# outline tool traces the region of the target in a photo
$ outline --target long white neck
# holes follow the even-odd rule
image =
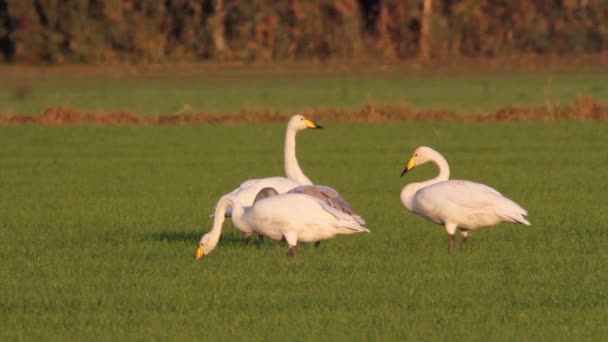
[[[312,181],[303,173],[298,163],[296,155],[296,136],[297,130],[292,127],[288,126],[286,133],[284,149],[284,161],[285,173],[288,178],[297,182],[303,185],[313,185]]]
[[[201,243],[203,240],[203,238],[208,237],[208,243],[211,251],[216,246],[219,241],[222,232],[223,224],[225,218],[225,214],[228,207],[232,207],[232,215],[233,219],[242,215],[243,211],[243,207],[236,201],[234,201],[230,195],[224,195],[218,202],[215,209],[212,229],[201,238]]]
[[[450,170],[449,166],[447,162],[443,156],[437,152],[432,151],[435,152],[428,156],[428,160],[435,163],[438,167],[439,171],[438,175],[434,178],[423,182],[413,183],[408,184],[402,189],[401,194],[401,200],[408,210],[413,211],[413,201],[414,197],[419,190],[428,186],[444,181],[448,180],[450,175]]]
[[[211,231],[202,236],[210,236],[210,242],[215,246],[219,240],[222,232],[223,223],[225,219],[226,210],[231,204],[232,200],[227,196],[223,196],[218,202],[216,206],[213,218],[213,225]]]

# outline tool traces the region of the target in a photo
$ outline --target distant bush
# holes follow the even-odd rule
[[[217,61],[314,61],[330,59],[359,60],[398,60],[415,58],[419,55],[422,21],[422,0],[248,0],[0,0],[0,61],[24,63],[149,63],[210,60]],[[458,56],[487,57],[522,54],[582,54],[603,52],[608,49],[608,0],[433,0],[432,15],[428,17],[430,32],[427,43],[433,57],[445,58]]]

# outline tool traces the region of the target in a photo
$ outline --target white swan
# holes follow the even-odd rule
[[[317,129],[322,127],[301,115],[293,115],[290,119],[287,125],[284,149],[284,165],[286,177],[272,177],[248,180],[244,182],[237,188],[228,194],[236,201],[237,201],[243,206],[251,206],[255,197],[262,188],[271,187],[275,189],[280,193],[284,193],[300,185],[308,185],[312,184],[311,180],[303,173],[298,163],[296,155],[296,132],[306,129]],[[226,210],[226,216],[231,216],[231,207]]]
[[[448,252],[452,252],[455,242],[455,233],[458,228],[462,236],[461,246],[465,245],[469,230],[473,230],[494,225],[503,222],[510,222],[531,225],[524,216],[527,215],[527,211],[513,201],[505,197],[492,188],[482,184],[464,180],[448,180],[450,172],[447,161],[441,154],[429,147],[423,146],[417,148],[410,159],[401,176],[415,167],[430,161],[435,163],[439,169],[439,175],[432,179],[418,183],[411,183],[405,186],[401,193],[401,201],[407,209],[433,222],[444,225],[449,235]]]
[[[224,218],[222,211],[231,206],[233,210],[233,221],[245,231],[258,233],[275,240],[285,239],[289,246],[288,255],[292,257],[296,256],[298,242],[315,242],[333,237],[338,234],[350,234],[370,231],[363,226],[365,222],[335,190],[324,186],[310,185],[296,188],[282,195],[272,188],[263,188],[251,207],[244,207],[230,196],[223,196],[218,203],[212,230],[202,236],[196,254],[196,260],[208,254],[216,247],[220,237]]]

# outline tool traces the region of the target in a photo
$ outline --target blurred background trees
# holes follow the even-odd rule
[[[288,0],[38,0],[0,0],[0,61],[37,64],[86,63],[156,63],[210,60],[215,61],[264,61],[381,60],[392,61],[418,58],[423,60],[433,58],[510,56],[520,54],[585,54],[602,52],[608,50],[608,0]]]

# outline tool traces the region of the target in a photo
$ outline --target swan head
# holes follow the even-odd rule
[[[303,130],[306,129],[317,129],[324,128],[311,120],[302,115],[297,114],[299,115],[293,115],[290,119],[288,123],[288,127],[297,131]]]
[[[436,158],[439,153],[433,149],[429,147],[425,146],[421,146],[416,148],[405,167],[401,174],[401,176],[410,171],[417,166],[428,162],[436,159]]]
[[[219,239],[213,237],[211,233],[206,233],[208,234],[204,234],[199,243],[196,253],[196,260],[198,260],[207,255],[217,246],[218,242]]]

